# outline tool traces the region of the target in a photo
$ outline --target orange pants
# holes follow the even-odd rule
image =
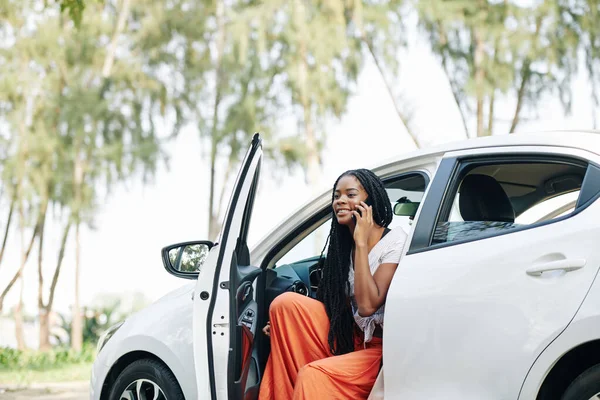
[[[355,351],[341,356],[333,356],[329,348],[328,340],[329,322],[324,306],[321,302],[305,296],[290,292],[277,296],[270,306],[271,338],[271,351],[262,380],[259,397],[260,400],[318,399],[367,399],[379,372],[382,355],[382,340],[374,337],[365,348],[360,329],[355,335]]]

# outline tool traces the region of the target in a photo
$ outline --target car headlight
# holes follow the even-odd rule
[[[97,344],[96,353],[97,354],[100,352],[105,345],[121,326],[123,325],[124,321],[122,321],[110,327],[100,336]]]

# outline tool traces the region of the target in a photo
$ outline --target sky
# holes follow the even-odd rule
[[[94,231],[83,227],[81,237],[81,304],[91,304],[99,295],[141,292],[151,301],[188,282],[168,274],[162,264],[160,253],[161,247],[182,241],[207,239],[208,165],[202,154],[197,132],[188,128],[166,148],[171,157],[168,168],[161,164],[153,182],[145,186],[138,182],[115,188],[109,197],[101,202]],[[328,190],[338,175],[347,169],[374,166],[393,157],[415,150],[395,112],[393,105],[374,64],[369,61],[359,78],[357,90],[350,100],[345,114],[339,121],[330,121],[327,126],[328,138],[323,154],[321,191]],[[446,78],[437,61],[428,49],[426,42],[417,35],[413,26],[408,48],[401,57],[401,69],[398,89],[414,111],[413,122],[426,145],[464,139],[466,135]],[[266,163],[262,169],[259,193],[255,205],[249,241],[251,247],[278,223],[314,196],[306,184],[304,175],[300,170],[275,180]],[[572,115],[565,117],[558,100],[549,96],[542,101],[537,118],[524,122],[519,128],[519,132],[565,129],[592,129],[592,102],[585,75],[581,73],[573,84],[574,100]],[[55,298],[55,310],[68,312],[74,294],[74,250],[71,246],[67,251]],[[32,259],[26,268],[24,294],[26,311],[31,314],[37,313],[37,263]],[[57,227],[50,227],[46,233],[45,244],[46,286],[51,279],[61,234]],[[14,239],[0,270],[0,281],[3,286],[18,267],[19,242]],[[514,107],[514,98],[504,98],[499,100],[497,129],[499,133],[508,131]],[[16,303],[19,290],[15,288],[6,300],[5,311]],[[284,121],[282,129],[294,133],[295,125]]]

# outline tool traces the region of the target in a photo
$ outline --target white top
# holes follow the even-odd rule
[[[407,235],[402,228],[396,227],[385,235],[369,252],[368,258],[371,274],[374,274],[381,264],[390,263],[399,263],[403,250],[406,241]],[[364,333],[364,343],[371,342],[376,325],[383,327],[385,303],[375,313],[367,317],[361,317],[358,313],[358,308],[354,294],[354,269],[352,257],[351,256],[349,276],[351,305],[355,321]]]

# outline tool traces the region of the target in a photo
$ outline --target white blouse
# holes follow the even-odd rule
[[[395,227],[384,236],[371,250],[368,255],[368,260],[370,268],[371,274],[374,274],[381,264],[390,263],[399,263],[403,250],[406,241],[407,235],[403,229],[399,227]],[[361,317],[358,313],[358,308],[354,293],[354,267],[352,258],[351,256],[349,273],[350,295],[353,315],[357,324],[364,333],[364,343],[371,342],[376,325],[380,325],[383,329],[385,303],[373,314],[367,317]]]

